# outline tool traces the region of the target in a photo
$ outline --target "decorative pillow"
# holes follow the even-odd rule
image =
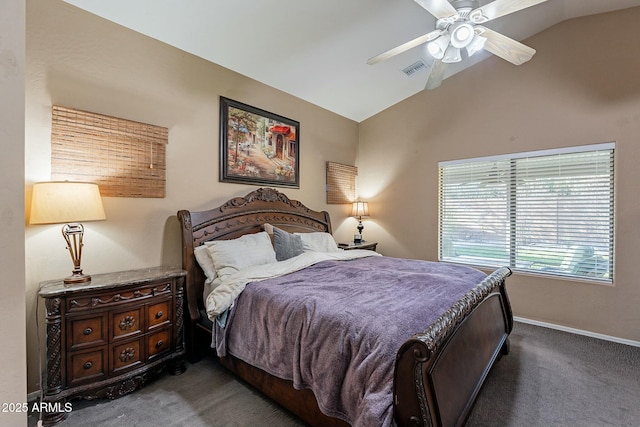
[[[272,244],[275,248],[274,237],[274,226],[268,223],[264,223],[262,226],[262,229],[268,234]]]
[[[230,240],[219,240],[210,242],[206,245],[211,255],[216,272],[223,282],[230,275],[250,266],[272,263],[276,262],[275,252],[268,235],[265,231],[254,234],[248,234],[236,239]]]
[[[324,232],[313,232],[309,233],[294,233],[301,238],[303,245],[303,251],[326,252],[336,252],[341,250],[331,234]]]
[[[269,234],[269,235],[273,235],[274,233],[274,226],[268,223],[264,223],[262,226],[263,230]]]
[[[283,261],[301,254],[304,252],[302,238],[298,235],[289,233],[276,227],[273,227],[274,243],[275,252],[277,261]]]

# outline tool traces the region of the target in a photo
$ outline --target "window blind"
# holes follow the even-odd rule
[[[457,262],[482,266],[495,267],[506,265],[516,270],[579,278],[587,278],[611,282],[613,278],[614,195],[614,144],[600,144],[569,149],[523,153],[512,155],[441,163],[439,169],[439,254],[442,261]]]

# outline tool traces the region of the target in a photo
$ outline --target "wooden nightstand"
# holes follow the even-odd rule
[[[39,295],[46,301],[47,371],[44,401],[61,411],[45,413],[44,425],[52,425],[66,418],[65,403],[76,398],[92,399],[101,398],[113,399],[134,391],[167,366],[172,374],[180,374],[185,371],[184,358],[183,296],[186,271],[172,267],[155,267],[93,276],[90,283],[66,285],[60,280],[40,283]]]
[[[346,250],[359,249],[376,251],[377,243],[378,242],[368,242],[364,242],[359,244],[349,243],[342,243],[338,244],[339,248]]]

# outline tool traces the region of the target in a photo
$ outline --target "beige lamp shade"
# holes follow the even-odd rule
[[[45,224],[78,222],[106,220],[98,185],[93,183],[62,181],[64,182],[55,182],[43,182],[34,184],[33,188],[30,218],[30,224]]]
[[[356,217],[365,217],[369,216],[369,213],[368,202],[358,201],[354,202],[353,201],[352,207],[351,216]]]

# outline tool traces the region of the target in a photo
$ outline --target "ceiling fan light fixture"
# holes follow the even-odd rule
[[[441,59],[444,55],[444,52],[437,43],[433,42],[429,42],[427,46],[427,50],[430,55],[437,59]]]
[[[485,44],[488,38],[475,34],[472,41],[466,47],[467,52],[469,57],[476,53],[477,52],[483,49]]]
[[[442,59],[444,56],[447,49],[449,45],[450,37],[448,34],[446,34],[439,37],[431,42],[427,44],[427,49],[428,53],[436,59]]]
[[[462,23],[455,24],[455,27],[450,29],[451,39],[451,45],[457,48],[463,48],[467,46],[471,43],[473,39],[475,34],[473,26],[470,24],[464,22]]]
[[[449,46],[446,50],[442,59],[441,59],[443,63],[454,63],[461,62],[462,58],[460,53],[460,49],[452,45],[449,45]]]

